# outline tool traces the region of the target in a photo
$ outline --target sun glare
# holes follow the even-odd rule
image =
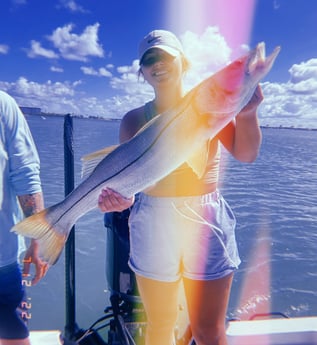
[[[228,44],[233,51],[238,50],[240,46],[249,44],[250,36],[252,28],[256,2],[255,0],[174,0],[168,2],[166,9],[166,26],[179,35],[189,30],[201,35],[209,26],[215,26],[219,28],[219,32],[223,35]]]
[[[166,10],[166,24],[176,35],[180,36],[190,31],[197,35],[202,36],[207,29],[211,27],[216,27],[230,49],[232,53],[231,59],[237,58],[241,53],[244,47],[248,46],[250,41],[256,4],[256,0],[174,0],[168,2]],[[265,227],[258,230],[258,236],[255,241],[255,245],[247,261],[254,268],[248,267],[249,274],[243,280],[240,298],[237,302],[237,312],[242,319],[249,318],[252,313],[266,313],[270,311],[270,277],[271,271],[270,264],[270,244],[271,242],[269,229]],[[215,51],[214,55],[219,57],[219,51]],[[197,39],[192,45],[197,45]],[[188,44],[188,40],[184,43]],[[195,49],[197,53],[197,46]]]

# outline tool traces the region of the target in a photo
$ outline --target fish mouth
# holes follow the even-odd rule
[[[247,64],[246,74],[252,74],[257,69],[272,68],[268,66],[272,66],[281,48],[279,46],[275,48],[273,52],[268,56],[266,56],[266,51],[265,44],[264,42],[260,42],[256,47],[253,54],[251,55]]]

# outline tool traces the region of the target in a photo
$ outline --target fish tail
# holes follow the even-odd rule
[[[62,251],[68,236],[68,234],[62,233],[49,222],[46,217],[50,209],[49,208],[42,211],[24,219],[24,220],[16,224],[11,230],[12,231],[23,236],[29,237],[37,240],[39,244],[39,254],[40,258],[51,265],[54,265],[57,261]]]

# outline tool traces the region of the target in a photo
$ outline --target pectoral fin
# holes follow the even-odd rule
[[[206,141],[199,151],[197,151],[191,156],[189,158],[186,162],[192,169],[199,179],[203,176],[207,166],[209,153],[209,141]]]
[[[82,164],[82,170],[81,174],[82,178],[88,177],[93,171],[98,164],[109,154],[119,146],[120,145],[113,145],[86,155],[81,158]]]

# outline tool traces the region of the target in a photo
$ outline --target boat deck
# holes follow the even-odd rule
[[[238,321],[230,322],[227,332],[229,345],[317,345],[317,317],[300,317],[296,318],[290,318],[272,319],[245,321]]]
[[[301,317],[297,318],[286,318],[244,321],[230,321],[227,331],[228,341],[229,345],[317,345],[317,317]],[[31,345],[62,345],[60,338],[61,331],[56,330],[52,330],[50,331],[34,331],[30,332]]]
[[[57,330],[52,330],[50,331],[31,331],[30,334],[30,340],[32,345],[61,345],[60,336],[61,332]]]

